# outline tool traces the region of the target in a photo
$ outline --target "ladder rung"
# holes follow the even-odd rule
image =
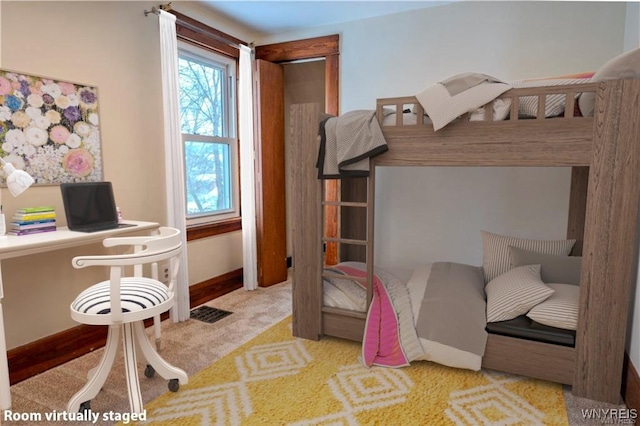
[[[350,317],[362,319],[366,319],[366,312],[362,312],[343,309],[338,308],[334,308],[326,306],[322,306],[322,312],[325,313]]]
[[[341,238],[323,238],[323,242],[335,242],[347,244],[358,245],[363,245],[363,246],[367,245],[367,244],[366,240],[347,239]]]
[[[323,272],[322,275],[323,278],[345,279],[350,280],[351,280],[365,283],[367,279],[366,277],[358,277],[347,275],[343,275],[336,273],[327,272]]]
[[[330,201],[325,201],[321,204],[331,206],[355,207],[367,208],[368,206],[369,205],[365,202],[352,202]]]

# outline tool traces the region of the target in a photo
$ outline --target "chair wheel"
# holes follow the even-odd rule
[[[176,392],[178,391],[180,386],[179,381],[178,379],[170,379],[168,383],[168,389],[172,392]]]
[[[88,411],[91,411],[90,402],[91,401],[86,401],[82,403],[81,403],[79,408],[79,412],[82,413],[84,413]]]
[[[151,365],[147,365],[144,371],[144,375],[148,378],[152,378],[155,374],[155,370]]]

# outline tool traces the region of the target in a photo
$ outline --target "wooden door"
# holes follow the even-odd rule
[[[258,286],[269,286],[287,280],[286,239],[286,224],[285,187],[284,118],[284,71],[281,65],[258,59],[256,63],[255,83],[256,103],[256,142],[255,146],[256,158],[256,193]]]
[[[275,63],[282,63],[299,60],[325,58],[325,112],[337,116],[339,112],[339,34],[332,35],[259,46],[256,46],[255,51],[256,58]],[[326,237],[336,238],[338,234],[338,207],[327,206],[324,213]],[[338,244],[331,242],[326,244],[325,259],[326,263],[331,265],[338,262]],[[334,180],[325,181],[326,200],[337,201],[339,196],[338,182]],[[279,191],[285,191],[283,186]]]

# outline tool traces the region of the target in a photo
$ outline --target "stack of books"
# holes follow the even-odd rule
[[[56,215],[54,207],[48,206],[42,206],[40,207],[30,207],[18,209],[14,215],[8,233],[11,235],[17,235],[19,236],[45,232],[56,231]]]

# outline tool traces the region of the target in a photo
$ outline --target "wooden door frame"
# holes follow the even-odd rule
[[[255,58],[277,63],[308,59],[325,59],[325,112],[335,116],[339,115],[339,34],[326,36],[278,43],[255,47]],[[338,207],[327,206],[325,210],[325,236],[334,238],[338,236]],[[337,180],[326,180],[325,185],[325,200],[337,201],[339,196],[339,188]],[[325,254],[325,260],[327,264],[334,264],[338,262],[338,243],[327,243]]]
[[[255,144],[256,221],[258,285],[264,288],[287,280],[287,268],[286,239],[281,237],[286,231],[286,207],[285,192],[281,188],[286,187],[285,148],[283,141],[285,136],[284,97],[284,67],[279,64],[257,59],[255,63],[254,83],[257,94],[254,98],[257,113],[254,121],[256,137],[259,142]]]

